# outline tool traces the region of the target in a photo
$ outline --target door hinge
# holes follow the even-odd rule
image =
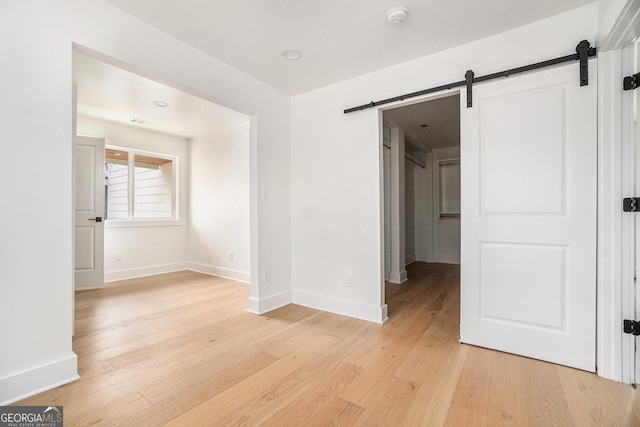
[[[636,197],[631,197],[633,198],[624,198],[623,201],[623,211],[626,212],[640,212],[640,198]]]
[[[630,320],[626,319],[623,322],[623,329],[624,333],[629,334],[636,336],[640,335],[640,322],[634,320]]]
[[[630,76],[624,77],[623,82],[623,90],[627,91],[630,90],[636,89],[640,84],[640,73],[635,74]]]

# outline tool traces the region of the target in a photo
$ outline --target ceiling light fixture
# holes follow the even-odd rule
[[[401,24],[405,22],[408,17],[408,10],[404,7],[394,7],[388,11],[386,15],[387,19],[390,23],[397,24]]]
[[[302,54],[298,49],[288,48],[289,49],[284,49],[281,53],[282,57],[288,60],[296,60],[300,58],[301,58]]]
[[[163,101],[155,101],[154,104],[159,107],[164,108],[169,106],[169,104],[167,102]]]

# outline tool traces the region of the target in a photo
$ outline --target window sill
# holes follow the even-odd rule
[[[177,226],[183,226],[185,221],[179,220],[140,220],[106,220],[104,223],[106,228],[120,228],[143,227],[154,227]]]

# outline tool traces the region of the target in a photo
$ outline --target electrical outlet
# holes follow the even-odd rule
[[[234,255],[232,251],[229,251],[228,254],[228,261],[233,261],[233,259]]]
[[[265,284],[270,282],[271,280],[271,273],[269,269],[265,269],[263,273],[264,279],[265,280],[263,280]]]
[[[347,281],[346,286],[349,288],[353,288],[354,286],[354,277],[352,275],[348,275],[350,276],[347,276]]]
[[[114,260],[117,261],[121,261],[121,253],[120,251],[116,251],[114,255]]]

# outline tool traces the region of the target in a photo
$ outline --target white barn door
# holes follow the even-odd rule
[[[473,108],[461,107],[461,178],[462,182],[461,251],[461,342],[491,348],[595,372],[596,322],[596,184],[597,175],[596,60],[589,60],[589,86],[579,87],[578,63],[475,85],[473,89]]]

